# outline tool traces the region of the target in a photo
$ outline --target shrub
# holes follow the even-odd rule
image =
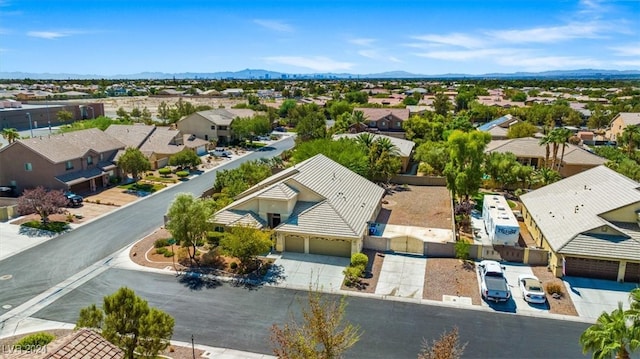
[[[169,245],[169,238],[162,238],[164,239],[159,239],[154,242],[154,247],[157,248],[165,247]]]
[[[167,176],[167,175],[171,174],[171,169],[166,167],[158,170],[158,173],[163,176]]]
[[[69,229],[68,222],[61,222],[57,221],[49,222],[45,224],[38,220],[34,220],[21,224],[21,226],[39,229],[59,233],[63,232]]]
[[[467,260],[469,257],[470,248],[471,244],[464,240],[457,240],[455,244],[455,252],[456,258],[463,260]]]
[[[551,282],[546,284],[546,290],[548,294],[554,294],[562,296],[563,294],[562,284],[555,282]]]
[[[237,269],[238,265],[236,262],[231,262],[229,266],[230,268],[230,269],[234,270]]]
[[[176,175],[181,178],[185,178],[185,177],[189,176],[189,172],[187,171],[178,171],[177,173],[176,171]]]
[[[158,254],[160,254],[164,255],[169,251],[166,248],[162,247],[158,248],[157,248],[155,252]]]
[[[345,276],[346,285],[349,286],[359,283],[360,277],[361,277],[363,273],[363,269],[360,267],[349,266],[342,272]]]
[[[203,254],[201,260],[200,264],[202,267],[211,268],[216,268],[221,266],[223,262],[219,252],[218,248],[216,248],[212,250]]]
[[[368,263],[368,256],[363,253],[356,253],[351,256],[351,261],[350,265],[353,267],[361,267],[363,271],[366,267]]]
[[[166,257],[169,258],[174,256],[174,252],[173,252],[169,250],[165,250],[163,254],[165,258]]]
[[[95,202],[96,204],[100,204],[101,202],[101,200],[100,199],[96,199]]]
[[[43,332],[32,334],[27,336],[18,341],[15,345],[15,349],[24,348],[25,350],[39,348],[44,349],[44,347],[55,339],[55,336],[49,333]]]
[[[214,231],[211,231],[207,232],[207,242],[212,246],[218,246],[220,242],[220,240],[224,235],[224,233]]]

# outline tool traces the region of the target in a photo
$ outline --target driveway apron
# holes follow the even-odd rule
[[[381,295],[395,296],[409,298],[421,299],[423,296],[423,292],[426,268],[426,257],[398,254],[386,254],[382,266],[375,293]]]

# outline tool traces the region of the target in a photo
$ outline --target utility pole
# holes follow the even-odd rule
[[[192,349],[192,353],[193,359],[195,359],[195,353],[194,340],[194,336],[192,333],[191,337]]]

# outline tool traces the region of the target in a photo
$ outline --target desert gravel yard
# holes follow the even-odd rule
[[[405,190],[402,186],[398,186],[383,198],[382,210],[378,216],[376,222],[398,225],[404,225],[433,228],[452,229],[452,207],[450,194],[446,187],[428,186],[407,186]]]
[[[465,265],[461,260],[453,258],[428,258],[426,265],[426,273],[424,281],[423,298],[431,300],[443,301],[443,296],[470,298],[472,305],[481,305],[481,297],[478,288],[478,283],[475,271],[475,265],[472,261]]]

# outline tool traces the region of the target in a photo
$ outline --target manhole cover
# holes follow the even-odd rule
[[[6,310],[11,309],[12,307],[12,305],[6,304],[7,305],[3,305],[2,308]]]
[[[12,275],[8,274],[6,275],[4,275],[0,276],[0,280],[8,280],[12,278]]]

